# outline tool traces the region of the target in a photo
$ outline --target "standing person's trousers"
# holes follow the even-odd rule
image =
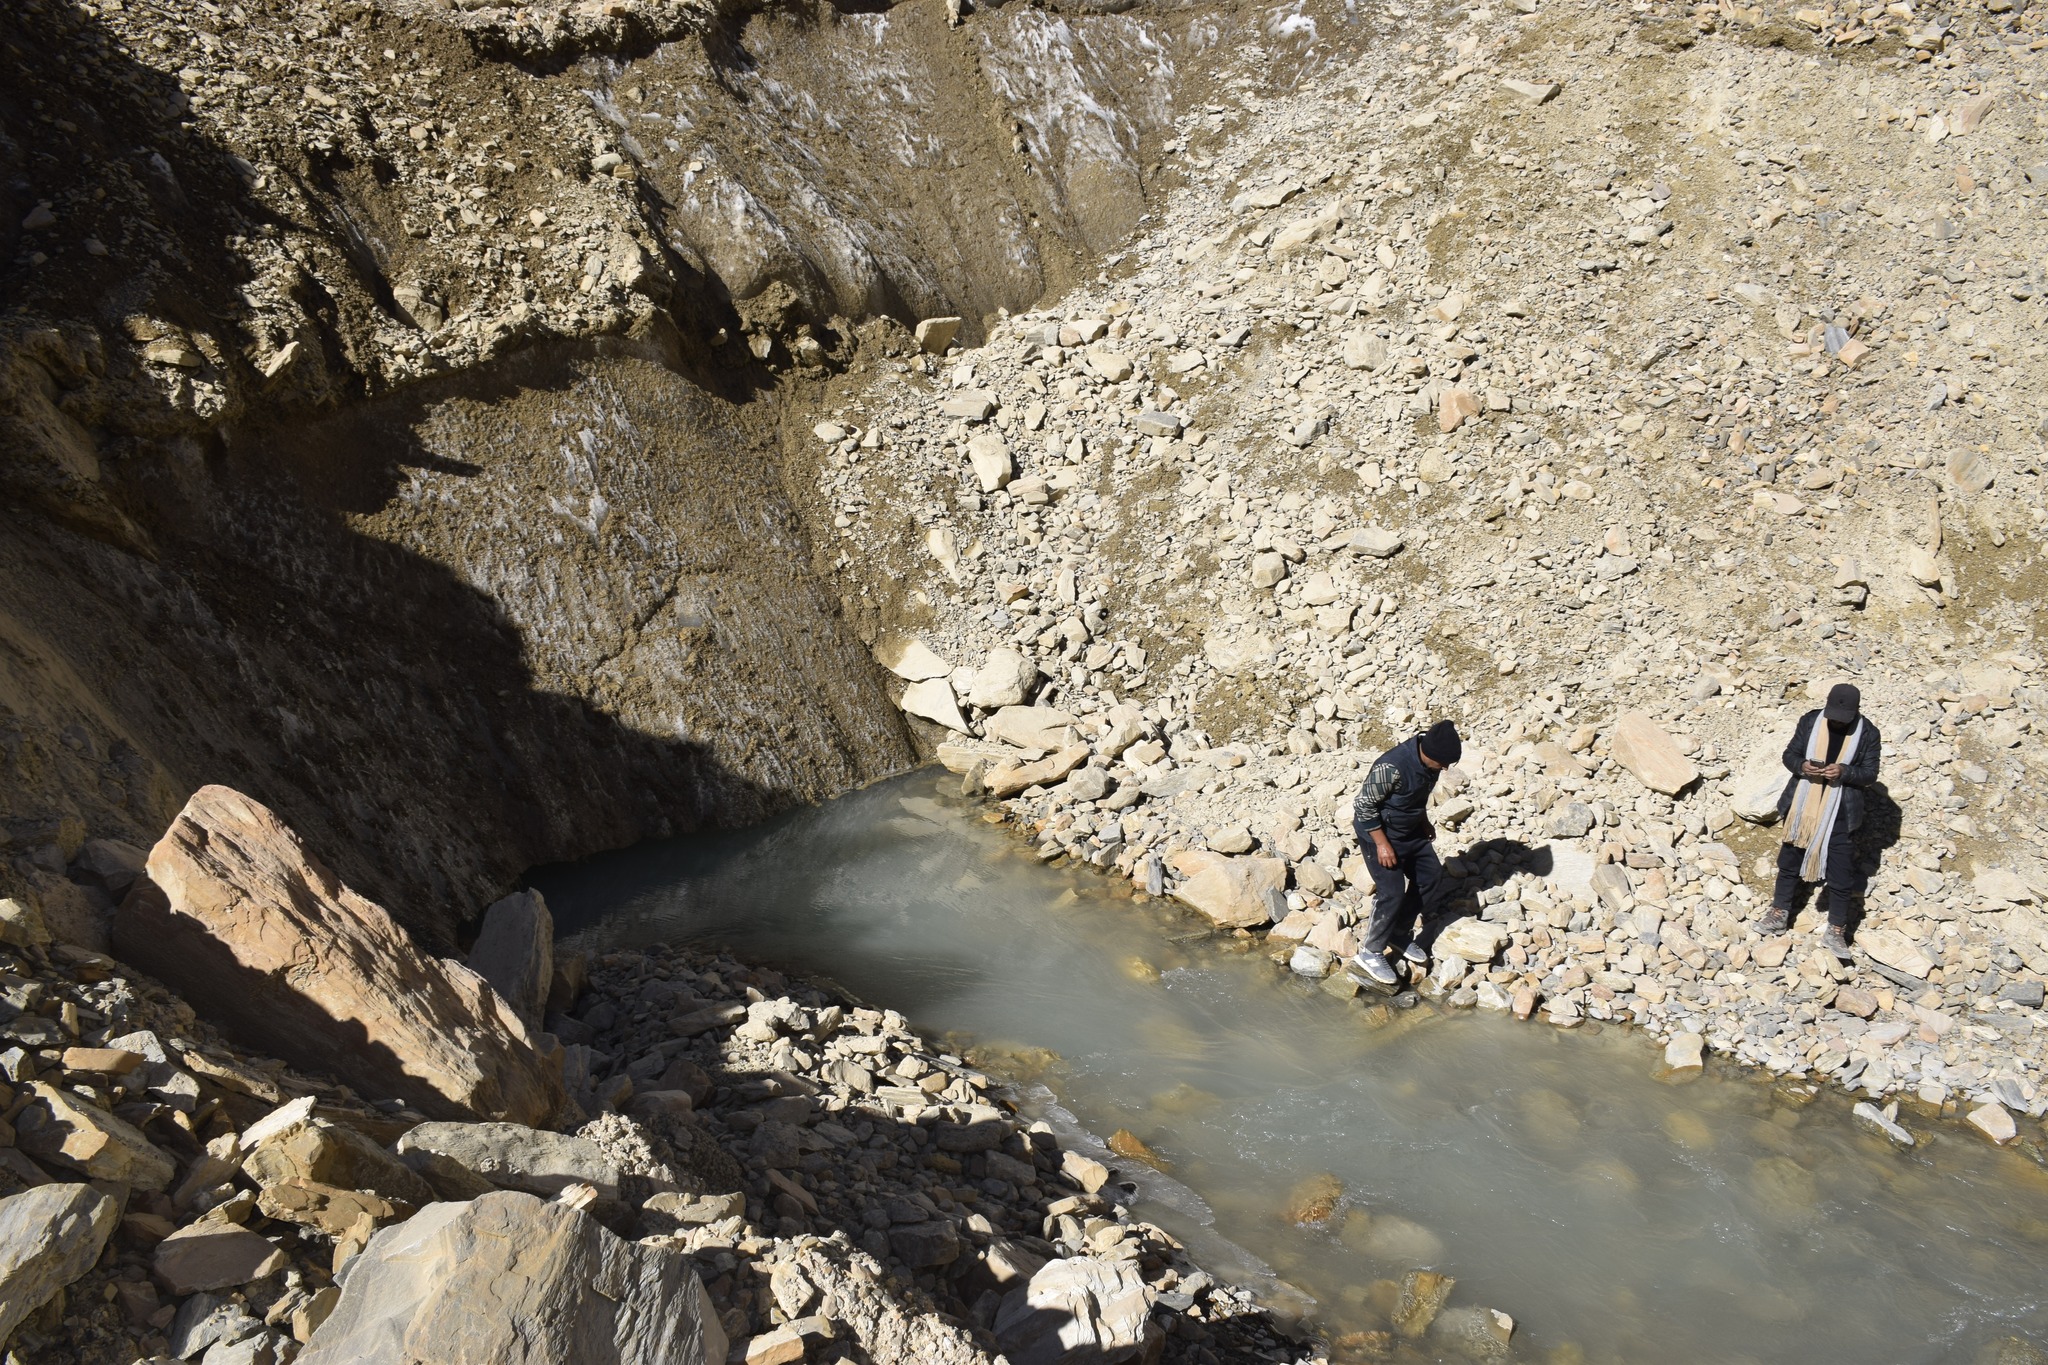
[[[1376,843],[1369,834],[1361,834],[1360,843],[1374,886],[1374,907],[1361,950],[1368,954],[1379,953],[1391,948],[1399,952],[1418,939],[1427,949],[1441,926],[1435,922],[1443,870],[1432,842],[1425,840],[1406,841],[1390,838],[1397,860],[1394,868],[1382,867],[1378,860]],[[1418,918],[1422,921],[1421,934],[1416,932]]]
[[[1837,829],[1831,836],[1822,862],[1829,923],[1839,929],[1848,929],[1850,918],[1867,891],[1867,879],[1861,871],[1857,840],[1854,834]],[[1778,874],[1773,896],[1773,906],[1790,911],[1796,908],[1801,884],[1800,872],[1807,852],[1788,842],[1782,844],[1778,860]]]

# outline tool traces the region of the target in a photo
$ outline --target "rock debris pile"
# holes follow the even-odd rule
[[[2048,269],[2037,19],[1999,8],[1616,10],[1554,2],[1472,10],[1271,99],[1240,86],[1180,119],[1170,146],[1182,185],[1096,281],[962,349],[933,333],[843,385],[800,438],[823,452],[816,514],[823,553],[940,759],[1006,808],[1041,847],[1178,897],[1225,929],[1269,934],[1278,960],[1320,975],[1353,949],[1370,888],[1350,827],[1350,798],[1375,752],[1447,714],[1469,738],[1434,799],[1458,921],[1426,986],[1456,1004],[1636,1023],[1792,1075],[1824,1078],[1928,1110],[2048,1113],[2044,828],[2039,621],[2048,377],[2039,325]],[[1865,861],[1881,861],[1850,967],[1818,951],[1819,910],[1777,940],[1749,931],[1770,893],[1782,751],[1796,715],[1849,678],[1888,737]]]
[[[268,969],[270,993],[251,995],[225,1016],[232,1042],[163,984],[104,954],[57,941],[24,902],[0,901],[0,1325],[9,1365],[183,1360],[218,1365],[499,1358],[654,1365],[840,1361],[948,1363],[1296,1358],[1244,1291],[1217,1284],[1162,1230],[1131,1218],[1119,1173],[1021,1120],[990,1078],[920,1040],[901,1019],[721,956],[665,949],[553,958],[551,921],[537,893],[510,896],[488,915],[473,964],[533,987],[551,1033],[530,1033],[482,974],[414,951],[386,914],[334,879],[267,810],[235,792],[212,787],[197,794],[125,893],[117,934],[157,933],[181,986],[226,990]],[[553,1082],[548,1113],[532,1114],[448,1054],[447,1038],[470,1038],[478,1060],[528,1068]],[[247,1042],[334,1064],[332,1081],[247,1050]],[[453,997],[471,1009],[430,1037],[417,1026]],[[328,1011],[327,1040],[311,1040],[296,1008]],[[327,1050],[337,1038],[370,1055],[351,1064]]]

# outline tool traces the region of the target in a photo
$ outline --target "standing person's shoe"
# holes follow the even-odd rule
[[[1425,968],[1429,962],[1429,953],[1417,943],[1412,942],[1403,949],[1402,957],[1406,962],[1418,968]]]
[[[1822,948],[1833,955],[1839,961],[1846,964],[1854,961],[1854,956],[1841,928],[1831,924],[1824,933],[1821,940]]]
[[[1789,908],[1773,905],[1758,922],[1756,927],[1759,934],[1772,935],[1788,932],[1791,920],[1791,912]]]
[[[1393,967],[1381,953],[1368,953],[1362,950],[1350,959],[1352,969],[1373,984],[1390,989],[1398,986],[1399,978]]]

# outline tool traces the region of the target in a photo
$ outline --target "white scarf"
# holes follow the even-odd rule
[[[1801,879],[1809,883],[1824,881],[1826,852],[1840,808],[1843,788],[1837,783],[1825,783],[1802,777],[1799,781],[1788,816],[1786,842],[1807,852],[1800,869]],[[1825,716],[1816,716],[1805,755],[1807,762],[1824,763],[1828,731]],[[1855,756],[1865,724],[1859,719],[1842,746],[1836,762],[1846,769]]]

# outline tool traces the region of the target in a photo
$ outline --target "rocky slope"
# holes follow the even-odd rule
[[[1,702],[8,890],[54,900],[85,836],[147,843],[202,782],[229,781],[278,807],[413,928],[444,943],[523,867],[819,797],[908,762],[906,735],[811,560],[784,483],[777,431],[785,399],[845,363],[863,336],[885,352],[924,314],[994,315],[1064,287],[1142,217],[1171,117],[1202,88],[1211,50],[1267,49],[1310,71],[1364,32],[1285,25],[1255,7],[1070,14],[1012,5],[955,28],[944,6],[764,9],[633,0],[497,8],[394,1],[210,6],[28,0],[6,36],[0,114],[0,461]]]
[[[1116,1172],[1019,1119],[996,1083],[914,1036],[900,1018],[716,955],[655,950],[558,961],[537,978],[517,966],[550,960],[552,925],[537,895],[514,896],[491,911],[487,943],[468,966],[421,955],[390,916],[334,878],[267,809],[218,787],[201,793],[123,891],[122,929],[188,944],[160,959],[179,992],[117,960],[58,941],[22,901],[0,904],[0,1335],[11,1360],[122,1365],[138,1359],[241,1363],[504,1357],[584,1362],[934,1362],[1296,1359],[1242,1292],[1214,1284],[1163,1231],[1130,1218]],[[272,972],[267,994],[227,1005],[225,1039],[184,998],[223,998],[274,957],[323,962],[323,970]],[[476,1084],[478,1065],[536,1070],[553,1084],[547,1110],[506,1121],[511,1086]],[[290,1056],[331,1062],[314,1074],[246,1047],[265,1038]],[[551,1033],[528,1032],[517,1015],[544,1002]],[[195,844],[233,854],[195,867]],[[293,1015],[324,1011],[325,1031]]]
[[[1428,985],[1455,1000],[1555,1019],[1628,1018],[1751,1061],[2013,1126],[2008,1112],[2048,1113],[2041,1054],[2048,932],[2043,895],[2038,606],[2048,374],[2037,326],[2048,268],[2037,18],[2006,9],[1627,11],[1547,2],[1414,21],[1390,44],[1279,99],[1234,93],[1179,119],[1171,147],[1186,184],[1094,283],[993,326],[988,342],[851,376],[792,438],[824,453],[813,524],[918,724],[970,787],[1000,798],[1048,857],[1073,856],[1178,896],[1225,928],[1272,934],[1277,959],[1318,975],[1351,950],[1366,898],[1348,811],[1364,762],[1435,715],[1458,719],[1469,743],[1436,798],[1461,923]],[[1886,738],[1885,781],[1865,856],[1880,863],[1852,968],[1817,951],[1818,912],[1781,940],[1749,932],[1769,892],[1780,753],[1792,719],[1840,679],[1856,680]]]

